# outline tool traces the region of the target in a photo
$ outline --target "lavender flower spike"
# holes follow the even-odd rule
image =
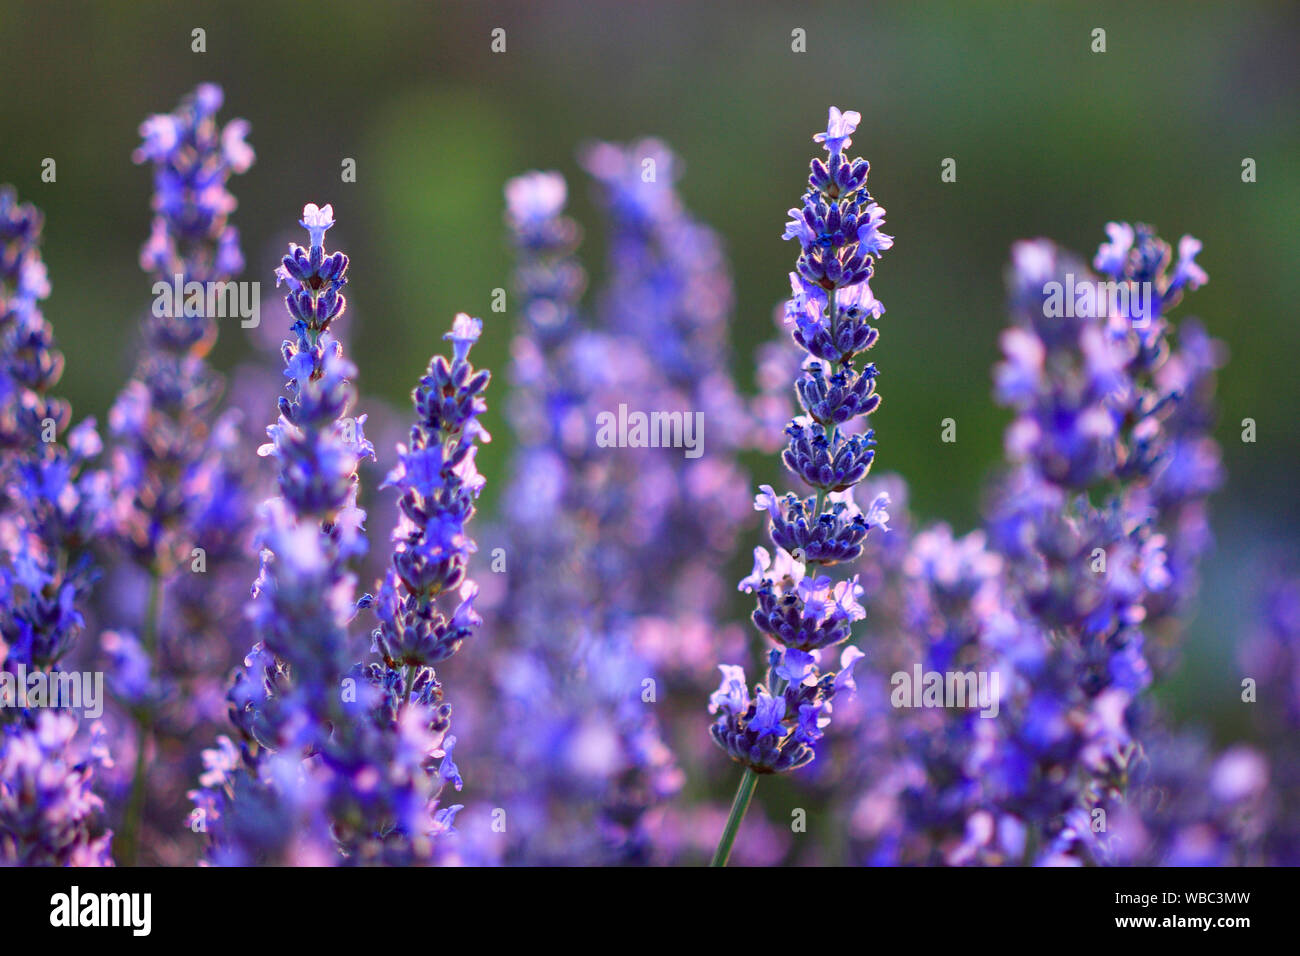
[[[264,504],[260,531],[261,565],[248,613],[261,640],[248,655],[229,692],[231,718],[243,740],[240,768],[213,755],[208,787],[191,795],[208,820],[212,862],[243,864],[268,860],[321,861],[337,858],[337,828],[331,827],[326,808],[333,787],[347,785],[337,774],[355,719],[340,702],[338,689],[354,660],[348,629],[357,612],[355,581],[347,562],[367,549],[363,511],[357,507],[358,464],[375,453],[364,435],[365,416],[347,417],[355,397],[355,370],[329,329],[345,309],[348,257],[341,252],[325,253],[322,236],[332,223],[332,207],[306,206],[301,223],[311,236],[309,249],[293,243],[276,272],[277,284],[286,282],[291,338],[281,345],[287,394],[279,398],[279,415],[259,453],[276,460],[280,495]],[[268,831],[280,833],[281,844],[266,847],[257,836]],[[308,753],[329,757],[316,765],[301,762]]]
[[[437,354],[413,395],[418,418],[411,430],[409,446],[398,445],[399,461],[384,484],[399,489],[401,518],[393,533],[395,551],[376,604],[380,625],[373,633],[376,648],[389,669],[410,668],[406,680],[452,656],[482,621],[472,607],[479,588],[466,577],[466,564],[477,545],[464,531],[484,482],[475,467],[476,443],[491,439],[477,419],[487,408],[482,396],[491,376],[487,370],[476,371],[467,358],[471,347],[481,335],[483,321],[460,313],[445,338],[453,341],[453,361]],[[448,615],[439,609],[439,597],[456,592],[460,601]],[[438,687],[431,672],[423,683]]]
[[[742,668],[723,665],[723,685],[710,698],[710,712],[719,715],[711,730],[715,743],[746,768],[712,865],[724,866],[759,775],[789,771],[811,762],[830,719],[833,701],[841,692],[855,690],[851,672],[862,651],[847,646],[838,657],[838,672],[823,668],[823,654],[850,639],[853,623],[866,615],[858,600],[864,592],[856,577],[836,582],[822,570],[858,557],[870,529],[887,529],[888,496],[881,494],[864,513],[853,500],[852,488],[866,476],[874,457],[873,431],[856,426],[879,406],[874,364],[862,365],[858,356],[873,346],[879,334],[873,322],[885,311],[868,288],[876,257],[894,243],[882,230],[884,213],[865,189],[869,163],[844,156],[861,116],[831,107],[826,131],[813,137],[827,149],[827,160],[814,159],[802,209],[793,209],[783,237],[801,242],[786,313],[795,340],[808,354],[794,388],[804,412],[790,423],[783,463],[814,492],[806,498],[791,493],[779,498],[770,486],[762,486],[754,507],[768,512],[770,538],[778,550],[774,561],[763,548],[756,549],[755,572],[740,583],[741,590],[757,593],[756,626],[777,645],[768,654],[766,678],[750,696]]]
[[[193,543],[208,532],[203,517],[233,507],[213,498],[228,494],[232,481],[222,473],[230,428],[213,428],[214,411],[223,383],[205,360],[217,337],[217,323],[204,309],[174,306],[159,315],[156,309],[143,322],[143,345],[135,371],[110,411],[117,535],[127,552],[142,566],[165,578],[188,559]],[[140,266],[163,285],[228,282],[244,268],[238,232],[228,219],[238,203],[225,186],[232,175],[246,173],[255,156],[244,139],[249,125],[239,118],[221,126],[215,118],[223,99],[220,87],[203,83],[171,113],[152,116],[141,125],[142,145],[132,154],[135,162],[153,164],[155,213],[150,236],[140,252]]]
[[[0,188],[0,446],[5,453],[0,463],[0,670],[10,676],[17,667],[49,672],[72,650],[85,624],[80,609],[99,572],[90,545],[102,531],[108,498],[107,477],[91,463],[102,447],[92,419],[69,429],[71,406],[49,392],[59,383],[64,361],[38,303],[51,291],[39,250],[42,215],[33,205],[18,202],[11,187]],[[0,866],[111,866],[110,841],[101,799],[91,790],[96,767],[111,765],[100,728],[93,726],[89,743],[78,740],[78,719],[67,711],[27,709],[0,689]]]
[[[193,726],[188,702],[213,686],[214,668],[206,659],[216,650],[224,671],[229,650],[225,633],[210,623],[218,618],[212,584],[241,575],[246,533],[251,528],[251,503],[235,458],[241,417],[235,408],[219,409],[224,379],[207,361],[218,336],[215,299],[245,267],[237,230],[229,220],[238,203],[227,187],[232,176],[247,172],[256,157],[245,139],[250,127],[245,120],[217,121],[224,94],[218,85],[202,83],[170,113],[151,116],[140,126],[141,144],[133,153],[134,162],[152,167],[154,218],[139,258],[141,268],[153,278],[154,305],[141,322],[142,338],[134,371],[110,409],[113,538],[149,581],[142,611],[100,638],[104,652],[118,663],[119,696],[131,697],[137,726],[134,780],[119,844],[121,862],[134,865],[139,848],[163,842],[155,838],[176,806],[176,789],[162,780]],[[208,569],[201,577],[184,571],[198,549]]]
[[[39,304],[51,291],[39,250],[42,215],[33,205],[19,202],[9,186],[0,190],[0,446],[7,452],[0,466],[0,665],[49,669],[72,649],[85,624],[79,609],[100,572],[91,552],[92,541],[104,530],[108,491],[105,474],[91,465],[102,445],[92,418],[71,427],[71,406],[52,392],[62,376],[64,358],[55,347],[53,327],[43,316]],[[0,708],[0,724],[6,721],[4,709]]]
[[[483,330],[481,320],[460,313],[445,338],[453,341],[454,357],[450,364],[443,355],[435,356],[413,396],[419,420],[412,428],[410,446],[399,446],[399,463],[384,484],[400,490],[401,521],[393,533],[395,548],[392,565],[383,583],[378,606],[381,625],[374,633],[375,642],[388,666],[426,667],[450,657],[481,622],[472,605],[478,588],[464,576],[468,557],[477,547],[464,531],[484,482],[475,467],[476,442],[491,440],[477,419],[487,408],[482,396],[490,378],[488,370],[476,371],[468,360],[468,352]],[[450,619],[436,612],[436,598],[458,589],[461,601]]]

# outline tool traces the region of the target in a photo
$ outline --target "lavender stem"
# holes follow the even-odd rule
[[[710,864],[711,867],[726,867],[738,831],[752,798],[759,776],[747,766],[741,779],[724,829]]]

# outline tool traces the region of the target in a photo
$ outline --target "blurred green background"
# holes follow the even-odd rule
[[[726,238],[739,296],[731,332],[741,387],[750,387],[753,347],[773,335],[772,306],[785,295],[793,250],[780,240],[786,209],[797,201],[829,103],[864,114],[854,147],[873,162],[872,188],[897,239],[872,287],[889,308],[875,358],[882,371],[878,467],[906,475],[919,516],[972,526],[986,472],[998,460],[1005,415],[989,401],[1009,243],[1044,234],[1090,257],[1111,218],[1152,222],[1171,240],[1188,231],[1203,239],[1210,284],[1185,302],[1177,315],[1199,314],[1232,351],[1220,384],[1229,485],[1216,501],[1217,556],[1210,562],[1189,665],[1172,688],[1175,707],[1204,714],[1206,698],[1222,700],[1232,635],[1245,629],[1260,573],[1292,557],[1300,514],[1294,489],[1300,422],[1296,414],[1295,211],[1300,202],[1300,4],[982,4],[562,3],[269,2],[85,4],[5,1],[0,11],[0,177],[47,211],[45,252],[55,289],[46,307],[68,361],[64,390],[79,412],[101,418],[130,368],[137,321],[151,294],[135,257],[148,232],[150,173],[129,162],[139,122],[206,79],[225,86],[223,118],[246,116],[259,161],[233,183],[249,278],[263,280],[264,322],[279,321],[271,273],[306,201],[333,202],[339,222],[330,239],[353,257],[351,344],[363,392],[402,402],[456,310],[487,318],[481,363],[502,368],[513,323],[488,311],[492,289],[510,284],[501,218],[503,180],[527,168],[558,168],[571,178],[575,215],[588,226],[585,260],[599,279],[602,238],[573,151],[586,139],[661,135],[684,158],[686,201]],[[252,336],[227,323],[215,360],[227,368],[258,347]],[[508,442],[496,441],[483,455],[491,509]],[[957,418],[958,442],[939,442],[940,419]],[[1258,421],[1258,443],[1240,442],[1241,418]],[[1241,182],[1242,158],[1257,160],[1258,183]],[[40,182],[43,158],[57,159],[57,183]],[[957,160],[957,183],[940,182],[943,158]],[[339,181],[343,158],[356,159],[357,183]],[[490,31],[505,28],[507,52],[490,52]],[[205,29],[207,53],[190,52],[193,28]],[[806,30],[807,53],[791,52],[792,29]],[[1095,27],[1106,29],[1106,53],[1090,51]]]

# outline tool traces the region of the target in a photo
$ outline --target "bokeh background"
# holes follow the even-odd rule
[[[917,516],[973,527],[986,474],[999,457],[1006,415],[991,404],[989,371],[1003,324],[1003,273],[1011,241],[1044,234],[1090,257],[1109,219],[1153,222],[1171,240],[1187,231],[1203,239],[1210,281],[1177,315],[1198,314],[1232,352],[1221,379],[1221,441],[1230,477],[1214,508],[1219,547],[1209,566],[1183,672],[1162,691],[1175,711],[1209,721],[1220,740],[1238,736],[1231,653],[1265,573],[1295,560],[1300,513],[1294,482],[1300,441],[1296,380],[1296,210],[1300,200],[1300,4],[1189,5],[954,3],[842,4],[575,2],[522,3],[270,2],[83,4],[5,0],[0,11],[0,177],[47,212],[45,251],[55,289],[46,307],[69,363],[62,387],[79,413],[101,418],[131,367],[137,321],[151,294],[136,253],[148,233],[150,174],[130,162],[139,122],[206,79],[225,86],[224,116],[250,119],[258,163],[232,184],[250,279],[263,280],[264,323],[281,319],[271,273],[306,201],[333,202],[339,222],[330,239],[354,258],[349,327],[363,394],[403,402],[452,314],[467,310],[488,320],[479,363],[503,369],[514,321],[490,311],[492,289],[510,284],[501,213],[503,180],[527,168],[558,168],[571,178],[574,216],[590,225],[584,256],[598,281],[603,243],[574,153],[583,141],[660,135],[685,159],[684,197],[727,241],[738,291],[731,333],[739,382],[752,384],[752,349],[773,335],[772,308],[786,294],[792,249],[780,240],[786,209],[797,201],[828,103],[864,114],[854,147],[873,162],[872,192],[886,208],[897,241],[872,288],[889,307],[876,360],[882,371],[878,466],[906,476]],[[262,339],[226,323],[215,361],[228,369],[264,345]],[[509,442],[496,441],[480,456],[493,511]],[[940,420],[958,420],[958,442],[940,443]],[[507,52],[490,52],[490,31],[507,30]],[[1241,442],[1242,418],[1258,422],[1258,442]],[[1242,158],[1256,160],[1258,182],[1241,182]],[[43,158],[57,160],[57,182],[40,181]],[[807,31],[807,53],[791,52],[792,29]],[[1106,29],[1106,53],[1091,52],[1091,30]],[[343,159],[356,159],[357,182],[340,182]],[[190,51],[193,28],[206,30],[206,54]],[[941,182],[940,163],[955,158],[957,182]],[[776,478],[776,461],[758,461],[756,478]],[[487,425],[504,435],[498,402]]]

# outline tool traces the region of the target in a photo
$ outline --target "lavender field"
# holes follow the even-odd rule
[[[1228,40],[1221,9],[1202,7],[1141,63],[1160,19],[1130,6],[971,13],[958,5],[807,12],[765,4],[711,48],[740,7],[639,9],[535,5],[320,7],[321,50],[305,52],[290,5],[266,4],[266,27],[246,40],[254,6],[157,14],[87,5],[85,35],[64,35],[35,3],[0,24],[0,55],[30,82],[48,55],[83,63],[47,89],[7,98],[0,123],[0,203],[0,864],[8,867],[537,866],[1272,867],[1300,864],[1300,570],[1291,210],[1300,193],[1295,11],[1260,5]],[[638,26],[661,67],[630,55]]]

